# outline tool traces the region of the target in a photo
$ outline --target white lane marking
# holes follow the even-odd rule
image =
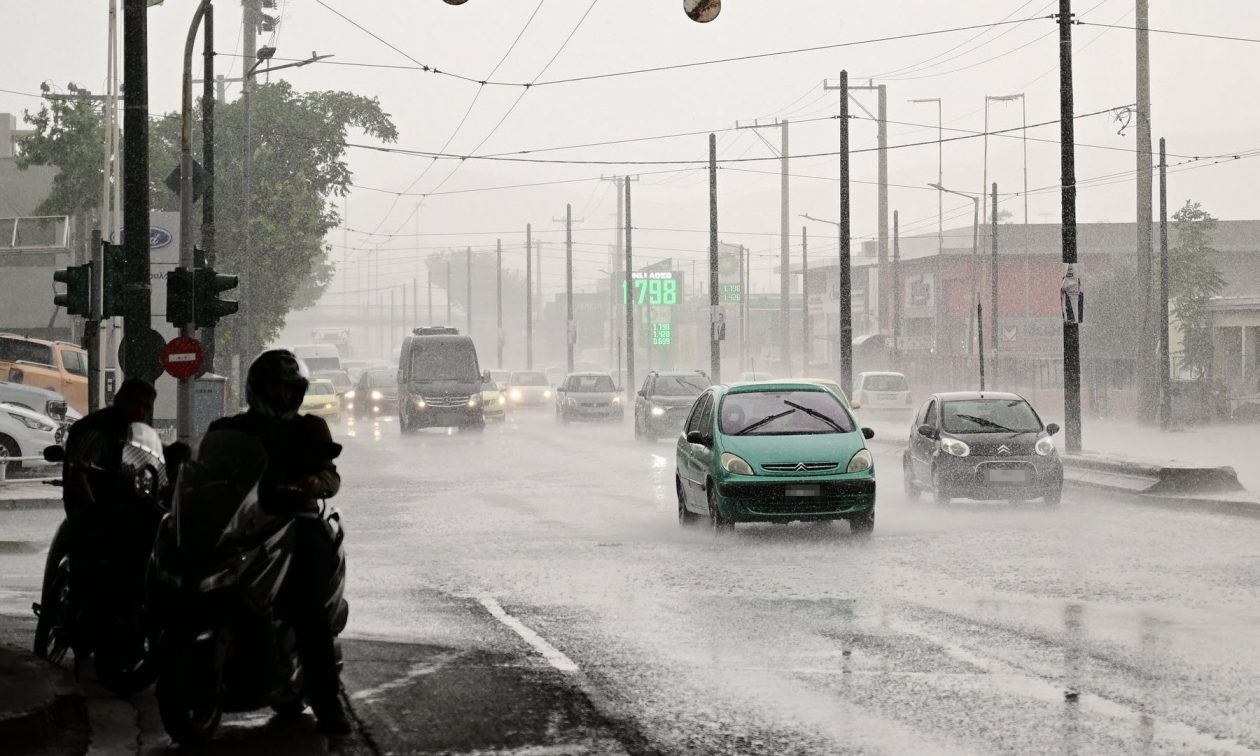
[[[536,632],[514,617],[506,612],[494,597],[487,595],[482,595],[477,598],[480,604],[497,620],[512,630],[534,649],[546,659],[551,666],[561,672],[568,674],[578,673],[579,669],[575,663]]]
[[[406,687],[418,678],[436,672],[457,656],[457,654],[445,654],[434,660],[412,664],[404,676],[374,687],[357,691],[350,695],[351,700],[373,701],[388,692]]]

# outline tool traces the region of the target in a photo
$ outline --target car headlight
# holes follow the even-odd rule
[[[508,402],[507,401],[506,397],[500,395],[498,399],[498,404],[500,405],[504,405]]]
[[[966,443],[954,438],[944,437],[940,439],[941,450],[953,456],[960,457],[965,457],[969,455],[970,449]]]
[[[348,400],[352,400],[356,397],[356,393],[353,389],[348,391],[344,394],[344,398]]]
[[[415,401],[415,405],[417,409],[423,409],[427,407],[425,400],[422,398],[417,398]]]
[[[665,414],[665,409],[656,405],[651,408],[651,414],[654,416],[661,416]]]
[[[519,401],[522,397],[522,392],[518,389],[513,389],[510,393],[511,398],[516,401]]]
[[[54,426],[43,423],[36,419],[29,418],[23,415],[15,413],[8,413],[11,417],[20,422],[28,429],[49,432],[54,431]]]
[[[332,403],[325,403],[323,406],[324,409],[334,409],[334,404]]]
[[[370,398],[373,400],[378,401],[384,398],[384,395],[378,390],[373,390],[370,395]]]
[[[731,453],[727,452],[722,454],[721,459],[721,464],[724,470],[730,473],[746,475],[753,475],[754,473],[749,463],[740,457]]]
[[[1039,439],[1035,445],[1035,450],[1038,455],[1045,456],[1052,454],[1055,450],[1055,445],[1053,440],[1051,437],[1047,436]]]
[[[544,393],[544,398],[551,398],[552,396],[552,391],[550,390],[545,390]]]
[[[481,398],[480,394],[474,394],[469,396],[467,404],[468,408],[474,408],[480,405]]]
[[[611,400],[612,404],[616,405],[620,405],[621,401],[621,397],[619,396],[613,396]]]
[[[864,448],[855,453],[851,459],[846,469],[846,473],[852,473],[863,472],[869,470],[873,467],[873,460],[869,450]]]

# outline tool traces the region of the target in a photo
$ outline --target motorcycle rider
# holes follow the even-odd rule
[[[112,556],[121,558],[119,566],[135,570],[135,580],[140,580],[156,532],[157,518],[139,518],[125,506],[129,494],[121,485],[122,456],[131,423],[147,423],[152,415],[156,391],[151,384],[136,378],[128,378],[119,387],[112,405],[93,412],[74,423],[68,432],[63,470],[63,499],[69,527],[71,559],[80,564],[98,564]],[[86,568],[71,570],[71,595],[79,613],[105,598],[107,585],[101,584],[105,574],[99,569]]]
[[[320,516],[319,501],[337,494],[341,480],[332,460],[339,450],[324,419],[298,412],[309,383],[307,367],[289,350],[268,350],[257,357],[248,370],[246,386],[247,412],[214,421],[207,431],[232,431],[248,433],[261,441],[269,460],[259,487],[260,503],[271,514],[293,516],[293,560],[277,600],[277,608],[292,623],[307,684],[308,698],[322,731],[332,734],[347,734],[351,729],[338,696],[339,684],[332,630],[326,604],[338,564],[338,553]]]

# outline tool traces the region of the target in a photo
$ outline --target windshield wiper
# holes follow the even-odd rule
[[[993,422],[985,418],[969,415],[959,414],[958,418],[970,421],[982,426],[1008,432],[1016,432],[1012,429]]]
[[[771,415],[757,421],[735,433],[734,435],[744,435],[752,431],[769,423],[793,413],[797,410],[789,409],[787,411]]]
[[[785,404],[796,409],[803,411],[811,416],[821,420],[831,426],[837,432],[848,432],[831,418],[822,413],[805,406],[797,404],[788,400],[784,400]]]

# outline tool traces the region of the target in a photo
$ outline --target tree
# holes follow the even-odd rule
[[[1178,357],[1179,366],[1199,377],[1205,376],[1210,372],[1213,353],[1210,318],[1206,306],[1209,300],[1223,292],[1225,283],[1215,262],[1216,251],[1210,245],[1216,221],[1199,203],[1187,200],[1186,204],[1173,215],[1173,229],[1177,240],[1169,255],[1169,296],[1172,303],[1172,312],[1182,336],[1182,350]]]

